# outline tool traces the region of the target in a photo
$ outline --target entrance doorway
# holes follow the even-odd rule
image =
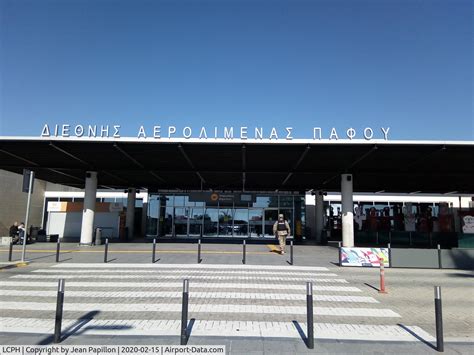
[[[264,212],[264,237],[273,237],[273,227],[274,223],[278,220],[278,210],[277,208],[274,208],[270,209],[265,209]]]

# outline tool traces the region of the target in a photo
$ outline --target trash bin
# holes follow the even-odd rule
[[[102,244],[101,240],[102,236],[102,229],[100,228],[96,228],[95,233],[95,245],[100,245]]]

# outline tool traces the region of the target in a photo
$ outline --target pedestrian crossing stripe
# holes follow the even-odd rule
[[[116,288],[132,288],[136,289],[145,288],[177,288],[182,289],[183,282],[121,282],[81,281],[66,281],[66,289],[77,288],[77,287],[90,289],[95,287]],[[189,285],[190,289],[242,289],[293,290],[302,292],[306,292],[306,285],[298,284],[279,284],[249,283],[219,283],[191,282]],[[57,281],[11,281],[9,280],[0,282],[0,286],[5,287],[44,287],[57,288]],[[351,286],[335,286],[313,285],[313,290],[323,292],[362,292],[359,288]]]
[[[64,318],[63,323],[63,335],[67,336],[76,335],[153,336],[176,336],[180,334],[181,320],[116,320],[84,319],[78,320]],[[405,342],[419,342],[421,338],[432,343],[436,339],[419,327],[415,326],[355,324],[314,323],[314,329],[315,339],[347,340]],[[196,320],[191,329],[190,337],[208,336],[225,337],[254,337],[277,338],[292,338],[301,339],[301,329],[306,329],[306,323],[276,322],[241,321],[222,321]],[[49,320],[33,318],[20,318],[0,317],[0,333],[23,333],[52,334],[54,330],[54,323]]]
[[[109,292],[99,291],[72,291],[68,290],[66,294],[69,299],[76,297],[98,298],[102,299],[113,298],[121,298],[125,299],[136,298],[151,298],[182,299],[182,291],[162,291],[156,292],[116,291]],[[190,296],[194,299],[198,298],[209,299],[240,299],[263,300],[297,300],[299,301],[306,300],[306,295],[302,293],[292,293],[288,294],[280,293],[259,293],[237,292],[198,292],[194,291]],[[323,302],[370,303],[379,303],[373,297],[357,296],[325,295],[313,295],[314,301]],[[0,290],[0,296],[10,296],[41,297],[56,297],[57,291],[33,290]]]
[[[103,269],[98,270],[96,269],[83,269],[79,270],[71,269],[38,269],[36,270],[32,270],[32,273],[54,273],[61,274],[65,273],[72,274],[106,274],[110,273],[131,274],[185,274],[187,275],[192,274],[201,274],[210,273],[214,275],[245,275],[249,274],[249,271],[241,270],[229,270],[225,271],[213,270],[182,270],[178,269],[174,270],[167,269],[161,270],[125,270]],[[252,276],[269,275],[294,276],[339,276],[334,273],[297,272],[291,272],[290,270],[282,271],[251,271]]]
[[[51,268],[70,268],[72,269],[77,268],[81,269],[86,268],[103,269],[101,268],[128,269],[138,268],[142,269],[153,268],[159,269],[161,268],[180,269],[212,269],[225,270],[229,269],[244,270],[274,270],[297,271],[330,271],[327,267],[298,266],[264,265],[239,265],[205,264],[155,264],[119,263],[115,264],[111,263],[64,263],[62,264],[52,265]]]
[[[9,277],[12,279],[59,279],[57,278],[66,279],[115,279],[119,280],[128,279],[144,279],[148,280],[153,279],[182,279],[182,277],[175,275],[162,275],[158,274],[154,275],[144,275],[140,274],[134,275],[122,275],[120,272],[113,275],[87,275],[89,274],[81,275],[48,275],[34,274],[28,273],[30,274],[22,274]],[[326,279],[311,277],[287,277],[277,276],[273,277],[267,276],[234,276],[230,277],[222,276],[200,275],[190,275],[185,278],[192,280],[197,280],[201,279],[208,280],[254,280],[275,281],[302,281],[300,282],[312,281],[318,283],[349,283],[343,279],[333,279],[335,278]]]
[[[269,314],[286,314],[303,315],[307,314],[307,308],[296,306],[259,305],[219,304],[189,304],[189,313],[242,313]],[[120,303],[116,304],[110,303],[68,303],[64,303],[64,311],[82,311],[89,312],[93,311],[108,312],[142,312],[181,312],[183,306],[179,303],[142,303],[128,304]],[[354,308],[344,307],[313,307],[314,315],[328,316],[359,317],[400,317],[400,315],[389,309]],[[7,302],[0,302],[0,310],[31,310],[54,311],[56,308],[56,302]]]

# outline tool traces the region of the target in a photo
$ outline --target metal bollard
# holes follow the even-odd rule
[[[243,256],[242,263],[245,264],[246,264],[246,241],[244,238],[243,243]]]
[[[183,282],[183,288],[182,309],[181,330],[181,338],[180,345],[186,345],[187,343],[187,335],[188,315],[188,311],[189,289],[189,281],[190,280],[186,279]]]
[[[385,278],[384,267],[384,263],[383,259],[379,258],[380,270],[380,287],[378,292],[383,294],[387,293],[385,289]]]
[[[438,268],[441,269],[442,269],[442,265],[441,250],[440,244],[437,245],[438,253]]]
[[[9,248],[9,252],[8,261],[11,262],[12,260],[13,246],[13,242],[10,242]]]
[[[388,243],[388,251],[389,263],[389,267],[391,267],[391,263],[390,265],[392,259],[391,256],[391,243]]]
[[[108,257],[107,258],[108,250],[108,238],[106,238],[105,243],[104,258],[104,263],[107,263]]]
[[[59,262],[60,245],[60,240],[58,235],[58,237],[56,251],[56,263]]]
[[[294,262],[293,251],[293,240],[291,240],[290,243],[290,263],[292,266]]]
[[[156,238],[154,238],[153,241],[152,257],[152,263],[155,263],[156,257]]]
[[[54,343],[60,343],[61,341],[61,329],[63,312],[64,294],[65,280],[63,279],[59,279],[58,283],[57,302],[56,313],[55,322],[54,339]]]
[[[340,242],[338,242],[338,256],[339,266],[342,266],[342,262],[341,253],[342,243]]]
[[[198,242],[198,252],[197,261],[198,265],[200,263],[202,259],[201,258],[201,239],[199,239]]]
[[[435,300],[434,298],[435,306],[435,311],[436,331],[437,351],[440,352],[444,352],[444,345],[443,330],[442,311],[441,290],[441,286],[435,286],[434,288]]]
[[[310,349],[314,349],[314,330],[313,309],[313,291],[312,282],[307,282],[306,287],[307,285],[307,347]]]

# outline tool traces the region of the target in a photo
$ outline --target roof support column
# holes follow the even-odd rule
[[[323,191],[317,190],[319,191],[315,191],[315,212],[316,216],[315,221],[316,241],[318,244],[322,243],[322,233],[324,226],[324,222],[323,195]]]
[[[129,241],[133,239],[134,235],[134,224],[135,210],[136,192],[136,188],[129,188],[128,191],[127,202],[126,223],[126,227],[128,231],[127,238]]]
[[[91,171],[86,171],[85,189],[85,193],[84,200],[82,221],[81,230],[80,245],[87,246],[91,246],[93,237],[94,229],[94,223],[96,202],[97,184],[97,172]]]
[[[352,174],[341,174],[341,190],[342,212],[342,242],[344,247],[354,247],[354,238],[353,203],[353,183]]]

